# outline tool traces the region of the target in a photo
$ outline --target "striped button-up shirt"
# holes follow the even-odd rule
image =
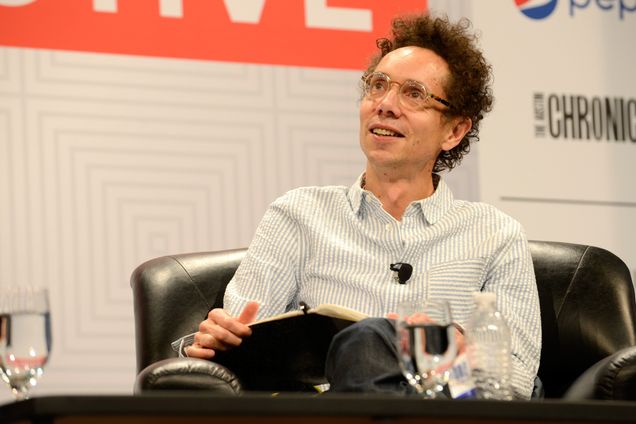
[[[497,305],[510,327],[513,370],[513,387],[516,397],[529,399],[539,364],[541,336],[539,303],[532,262],[523,229],[519,223],[490,205],[454,199],[448,186],[440,179],[433,196],[409,204],[399,222],[386,212],[377,198],[370,192],[362,189],[359,180],[351,186],[308,187],[291,190],[271,204],[258,228],[246,255],[225,292],[224,307],[231,315],[237,316],[248,301],[255,300],[260,303],[258,319],[298,308],[301,301],[313,306],[326,303],[338,304],[374,316],[383,316],[396,310],[399,303],[409,300],[445,299],[450,302],[454,321],[465,326],[473,308],[473,291],[494,292],[497,296]],[[406,284],[397,283],[389,266],[398,261],[413,265],[413,274]]]

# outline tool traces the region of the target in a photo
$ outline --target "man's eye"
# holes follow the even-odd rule
[[[371,87],[374,91],[383,91],[386,87],[386,83],[383,81],[380,80],[372,82]]]
[[[424,92],[420,89],[416,87],[404,87],[403,94],[408,98],[410,98],[416,100],[421,100],[426,98],[426,96]]]

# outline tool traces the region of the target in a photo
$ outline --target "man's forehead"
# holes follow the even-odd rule
[[[414,46],[406,46],[394,50],[386,54],[380,61],[378,65],[382,64],[384,62],[415,62],[425,66],[426,64],[435,65],[444,68],[449,68],[446,62],[443,58],[433,51],[427,48]]]
[[[433,79],[442,82],[449,73],[448,65],[444,59],[431,50],[426,48],[414,46],[408,46],[399,48],[388,53],[381,59],[376,68],[379,71],[385,72],[393,78],[408,79],[422,79],[429,80]]]

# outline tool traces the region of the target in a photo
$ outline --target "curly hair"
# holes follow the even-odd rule
[[[472,121],[472,127],[462,139],[459,144],[449,151],[442,151],[437,158],[432,172],[439,172],[445,169],[450,170],[460,163],[463,156],[469,152],[471,143],[479,140],[479,125],[485,113],[491,110],[494,101],[491,88],[492,78],[492,68],[476,45],[477,36],[468,32],[471,26],[470,20],[464,18],[455,24],[449,22],[447,17],[433,17],[426,15],[396,17],[392,23],[392,39],[377,39],[377,46],[381,51],[371,59],[366,73],[373,71],[384,56],[390,52],[402,47],[411,46],[426,48],[434,52],[445,60],[449,66],[450,76],[443,86],[452,105],[444,114],[448,117],[469,117]]]

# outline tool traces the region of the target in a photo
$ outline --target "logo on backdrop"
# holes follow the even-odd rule
[[[208,1],[162,0],[127,1],[119,0],[77,0],[60,3],[54,0],[0,0],[0,46],[9,46],[69,50],[238,62],[353,69],[364,69],[377,38],[386,37],[393,15],[427,10],[427,0],[410,0],[365,2],[358,0],[299,0],[289,1],[267,0],[224,0]]]
[[[636,12],[636,0],[567,0],[568,14],[572,19],[587,11],[592,11],[608,13],[618,17],[621,21],[625,19],[626,15]],[[525,16],[534,20],[541,20],[547,18],[552,15],[556,8],[557,4],[557,0],[514,0],[516,6]]]
[[[540,20],[545,18],[552,14],[555,9],[557,4],[557,0],[515,0],[515,3],[519,10],[526,16],[532,19]]]
[[[636,98],[591,96],[536,92],[533,96],[534,125],[535,137],[542,138],[581,140],[590,140],[614,142],[631,142],[636,144]]]

